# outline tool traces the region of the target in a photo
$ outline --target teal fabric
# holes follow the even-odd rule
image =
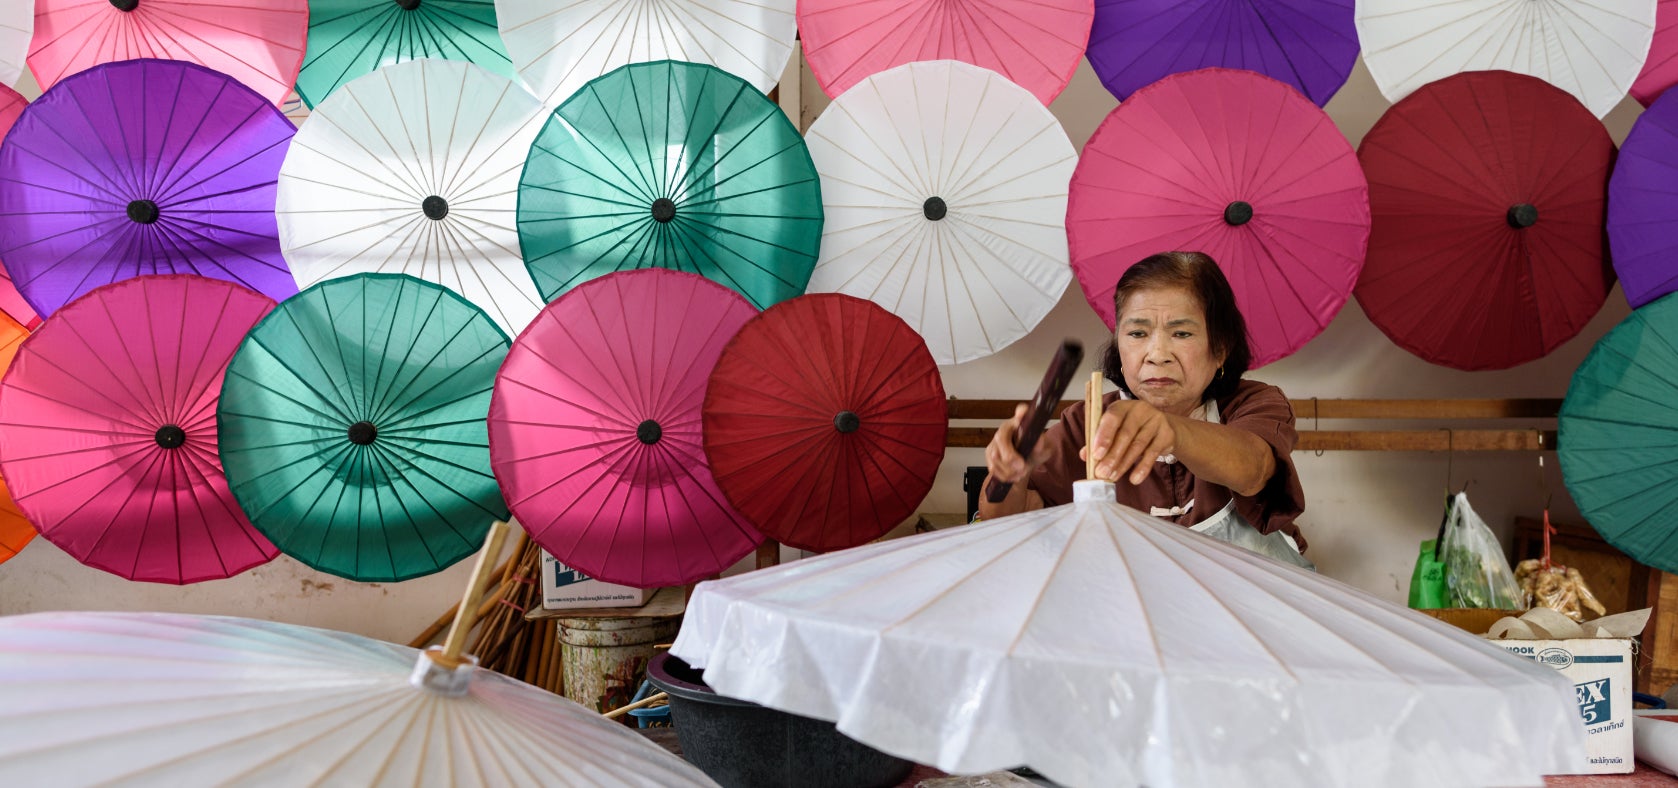
[[[1591,525],[1610,543],[1637,561],[1667,572],[1678,572],[1678,297],[1675,293],[1637,309],[1599,341],[1574,374],[1559,416],[1558,451],[1566,486]]]
[[[742,80],[711,66],[671,61],[627,65],[589,83],[554,112],[534,143],[519,184],[518,229],[524,258],[542,296],[549,302],[582,282],[620,270],[659,267],[697,273],[737,291],[759,309],[804,293],[820,249],[823,212],[818,177],[802,138],[779,107]]]
[[[483,311],[443,287],[405,275],[363,274],[322,282],[283,302],[249,333],[227,369],[218,409],[219,451],[233,495],[257,529],[285,553],[321,571],[359,581],[397,581],[436,572],[479,550],[490,523],[509,516],[490,468],[486,419],[495,375],[510,346],[508,338]],[[374,427],[371,436],[363,426],[357,444],[353,425],[364,422]]]
[[[450,59],[470,62],[514,80],[517,73],[505,50],[498,30],[494,0],[420,0],[411,11],[390,0],[309,0],[310,21],[305,56],[295,86],[300,97],[311,109],[342,84],[386,65],[422,58]]]

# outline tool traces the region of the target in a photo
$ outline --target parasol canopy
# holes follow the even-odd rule
[[[767,93],[777,85],[786,67],[798,32],[795,14],[796,0],[579,0],[554,4],[537,0],[496,0],[496,12],[502,39],[522,81],[549,107],[565,103],[588,82],[629,64],[673,60],[712,65],[747,82],[757,93]]]
[[[1114,292],[1118,280],[1132,265],[1158,252],[1175,249],[1203,251],[1217,262],[1230,283],[1247,326],[1253,367],[1267,364],[1297,351],[1326,328],[1351,294],[1363,265],[1370,229],[1368,186],[1353,150],[1328,115],[1286,84],[1254,73],[1226,69],[1207,69],[1171,76],[1138,91],[1109,115],[1086,145],[1072,180],[1066,223],[1073,266],[1089,304],[1111,330],[1115,320]]]
[[[1034,96],[997,73],[962,62],[945,60],[907,64],[868,77],[834,101],[808,130],[809,151],[821,176],[826,219],[818,262],[810,278],[809,292],[837,292],[871,300],[902,318],[924,338],[938,364],[955,364],[993,354],[1030,332],[1057,303],[1070,279],[1064,227],[1068,181],[1078,158],[1058,121]]]
[[[192,273],[235,282],[279,300],[297,291],[280,251],[273,209],[276,177],[295,128],[260,96],[226,76],[190,63],[165,60],[130,60],[94,67],[62,81],[28,106],[0,148],[0,255],[17,289],[43,318],[94,287],[142,274]]]
[[[1470,72],[1429,84],[1389,109],[1365,137],[1357,153],[1369,182],[1373,223],[1368,256],[1355,293],[1368,318],[1395,343],[1429,362],[1464,370],[1501,369],[1540,358],[1577,334],[1599,310],[1614,282],[1604,243],[1604,199],[1615,148],[1604,126],[1570,95],[1536,78],[1505,72]]]
[[[759,309],[804,292],[821,243],[821,188],[803,140],[781,109],[737,77],[710,66],[666,61],[626,66],[588,84],[550,116],[531,149],[520,180],[517,217],[520,246],[538,289],[548,301],[595,277],[627,269],[657,267],[698,273],[736,290]]]
[[[473,786],[564,785],[672,787],[714,786],[701,772],[627,729],[562,698],[470,663],[451,671],[429,668],[430,658],[413,649],[342,632],[243,618],[153,613],[54,612],[0,618],[0,726],[9,732],[0,742],[0,784],[72,786],[141,782],[174,785],[296,784],[378,786]]]
[[[1110,482],[1080,482],[1076,503],[846,550],[697,586],[672,653],[704,669],[705,682],[722,694],[837,723],[839,732],[886,752],[953,772],[972,773],[1025,764],[1058,784],[1075,786],[1188,785],[1542,785],[1542,776],[1584,763],[1584,736],[1571,683],[1547,666],[1511,656],[1490,643],[1351,587],[1118,505]]]
[[[1173,74],[1214,67],[1252,71],[1287,83],[1320,107],[1326,104],[1346,81],[1359,52],[1353,0],[1271,0],[1261,3],[1234,3],[1221,0],[1096,0],[1094,23],[1090,35],[1087,59],[1108,90],[1123,102],[1139,89]]]
[[[869,301],[839,294],[811,294],[780,303],[751,319],[727,345],[710,377],[702,410],[705,453],[721,490],[740,513],[762,533],[786,545],[820,552],[852,547],[880,537],[914,513],[929,492],[944,454],[948,420],[944,389],[936,365],[919,335],[900,319]]]
[[[34,538],[37,532],[18,509],[3,479],[0,479],[0,564],[13,557]],[[4,314],[0,314],[0,375],[9,368],[18,348],[29,333],[24,327]]]
[[[1384,96],[1394,104],[1427,84],[1464,72],[1502,70],[1540,78],[1573,95],[1598,118],[1605,115],[1625,97],[1648,57],[1656,20],[1656,0],[1625,0],[1610,3],[1586,0],[1356,0],[1356,26],[1365,64]]]
[[[1649,52],[1642,69],[1630,88],[1630,95],[1645,107],[1649,106],[1671,85],[1678,82],[1678,0],[1659,0],[1656,13],[1656,25]]]
[[[8,88],[17,82],[22,74],[34,29],[34,10],[33,3],[16,2],[6,4],[4,8],[0,8],[0,87]]]
[[[228,369],[217,416],[222,432],[221,455],[234,496],[255,525],[289,556],[322,571],[359,581],[394,582],[437,572],[478,550],[491,521],[507,519],[506,507],[490,470],[485,419],[495,372],[507,352],[509,340],[482,311],[443,287],[402,274],[362,274],[322,281],[282,303],[245,338]]]
[[[1678,572],[1678,530],[1673,529],[1670,515],[1678,499],[1678,382],[1678,296],[1668,295],[1638,308],[1600,339],[1573,375],[1559,417],[1558,454],[1567,488],[1593,527],[1607,541],[1637,561],[1667,572]]]
[[[217,454],[218,436],[214,415],[226,366],[244,334],[275,306],[269,298],[232,283],[190,275],[141,276],[98,288],[61,309],[24,342],[0,386],[0,470],[20,510],[44,537],[82,563],[131,580],[183,584],[230,577],[273,559],[279,551],[256,531],[233,500]]]
[[[950,3],[939,0],[908,0],[904,2],[853,2],[849,0],[804,0],[798,3],[797,14],[801,50],[821,88],[835,98],[868,76],[909,62],[947,59],[963,61],[997,72],[1029,90],[1046,106],[1065,88],[1082,59],[1095,12],[1091,0],[991,0],[981,3]]]
[[[348,83],[316,107],[294,139],[279,174],[276,210],[282,250],[300,288],[326,279],[365,272],[409,274],[444,286],[484,309],[509,334],[523,329],[543,305],[521,258],[515,220],[518,176],[541,121],[540,103],[510,81],[472,64],[445,60],[418,60],[385,67]]]
[[[269,104],[280,105],[292,89],[304,56],[310,12],[308,0],[265,0],[259,3],[230,3],[218,0],[35,0],[34,33],[28,53],[28,65],[39,86],[46,91],[68,76],[97,65],[127,60],[155,58],[196,63],[236,80],[262,96]]]
[[[1678,230],[1678,194],[1672,189],[1674,168],[1678,166],[1678,94],[1658,99],[1638,117],[1615,160],[1608,187],[1607,232],[1613,266],[1629,304],[1637,309],[1678,288],[1678,239],[1673,231]]]
[[[0,261],[0,312],[30,329],[39,324],[40,318],[18,291],[4,265]],[[28,102],[23,96],[5,85],[0,84],[0,144],[2,144],[10,129],[21,115]]]
[[[389,65],[428,58],[470,62],[511,80],[517,77],[497,29],[494,0],[310,0],[307,51],[296,79],[295,92],[312,109],[343,84]]]
[[[749,553],[764,539],[727,501],[713,478],[702,448],[701,413],[708,380],[726,344],[755,313],[748,303],[732,291],[697,275],[661,269],[644,269],[609,275],[583,284],[548,306],[514,344],[497,377],[489,417],[492,464],[511,509],[532,539],[561,561],[606,582],[646,588],[684,584],[719,573]]]

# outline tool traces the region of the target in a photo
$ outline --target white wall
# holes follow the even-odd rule
[[[334,628],[401,642],[409,640],[458,598],[470,561],[433,576],[396,584],[361,584],[319,573],[284,557],[233,579],[180,587],[129,582],[79,564],[45,540],[37,539],[17,557],[0,566],[0,614],[61,609],[157,610],[233,614]],[[1310,553],[1325,573],[1401,602],[1419,540],[1430,537],[1438,524],[1447,463],[1443,455],[1343,452],[1296,455],[1309,504],[1301,523],[1311,541]],[[1561,397],[1573,370],[1594,342],[1629,311],[1617,288],[1600,314],[1580,336],[1545,359],[1504,372],[1464,373],[1426,364],[1390,343],[1351,302],[1323,335],[1294,356],[1255,373],[1296,398]],[[1037,331],[993,357],[942,369],[948,394],[968,398],[1023,398],[1030,395],[1060,337],[1077,336],[1093,348],[1105,338],[1103,328],[1074,285]],[[1541,505],[1534,455],[1458,453],[1452,463],[1452,484],[1474,479],[1470,492],[1477,510],[1494,526],[1507,530],[1516,514],[1536,515]],[[1085,65],[1051,108],[1080,148],[1115,102]],[[1387,106],[1361,64],[1326,110],[1355,145]],[[924,512],[963,511],[962,468],[983,463],[981,450],[950,450]],[[1549,478],[1558,519],[1577,519],[1551,455]],[[1615,141],[1622,141],[1640,109],[1628,99],[1606,121]],[[804,69],[800,93],[806,125],[826,102]],[[16,88],[31,99],[40,93],[27,74]]]

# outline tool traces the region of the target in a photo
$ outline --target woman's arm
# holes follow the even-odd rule
[[[1238,495],[1251,496],[1261,492],[1275,472],[1275,459],[1269,444],[1248,431],[1167,414],[1140,400],[1117,400],[1110,404],[1101,420],[1095,442],[1098,476],[1116,481],[1127,476],[1130,483],[1139,484],[1151,471],[1158,455],[1171,454],[1198,478],[1227,487]]]
[[[990,519],[1042,508],[1043,502],[1040,496],[1029,487],[1031,471],[1046,458],[1047,450],[1044,442],[1039,442],[1030,461],[1020,456],[1013,446],[1027,409],[1025,404],[1016,405],[1014,417],[1000,425],[986,451],[988,473],[979,498],[978,513],[981,518]],[[991,503],[986,492],[993,480],[1013,483],[1009,493],[1001,502]]]

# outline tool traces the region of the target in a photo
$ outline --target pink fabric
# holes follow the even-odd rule
[[[957,4],[941,0],[798,0],[797,15],[803,51],[814,75],[827,94],[834,97],[871,75],[908,62],[945,59],[961,60],[1002,74],[1048,104],[1064,89],[1082,58],[1094,17],[1093,0],[969,0]]]
[[[197,63],[235,78],[277,105],[283,102],[293,85],[303,60],[309,21],[307,0],[263,0],[259,2],[228,2],[224,0],[141,0],[127,13],[102,0],[36,0],[35,28],[27,63],[43,91],[65,77],[97,64],[137,58],[173,59]]]
[[[641,588],[679,585],[715,575],[752,551],[764,538],[725,500],[708,467],[701,440],[701,412],[708,378],[729,341],[756,311],[734,291],[694,274],[651,268],[615,273],[580,285],[547,306],[514,343],[497,377],[489,415],[490,461],[511,510],[532,538],[561,561],[595,578]]]
[[[1201,251],[1216,260],[1230,282],[1249,329],[1254,368],[1294,353],[1329,324],[1351,294],[1363,264],[1370,231],[1369,190],[1355,152],[1325,112],[1287,84],[1250,72],[1216,68],[1172,75],[1136,92],[1105,119],[1084,149],[1070,186],[1067,225],[1072,265],[1088,301],[1110,330],[1114,324],[1113,290],[1121,275],[1141,259],[1164,251]],[[1235,226],[1225,221],[1226,208],[1238,200],[1252,205],[1251,220]]]
[[[24,300],[0,260],[0,310],[24,327],[32,329],[39,325],[40,319],[32,307]],[[0,84],[0,144],[2,144],[11,127],[22,114],[28,103],[21,94],[6,86]]]
[[[1630,95],[1646,108],[1667,88],[1678,82],[1678,0],[1659,0],[1657,7],[1656,28],[1648,57],[1641,72],[1630,88]]]
[[[231,283],[188,274],[132,278],[93,290],[57,312],[23,343],[0,385],[0,470],[20,510],[49,540],[83,563],[134,580],[181,584],[229,577],[272,559],[279,551],[253,528],[229,492],[217,452],[216,411],[224,370],[249,329],[275,306],[270,298]],[[168,449],[157,440],[161,427],[178,427],[184,441]]]

